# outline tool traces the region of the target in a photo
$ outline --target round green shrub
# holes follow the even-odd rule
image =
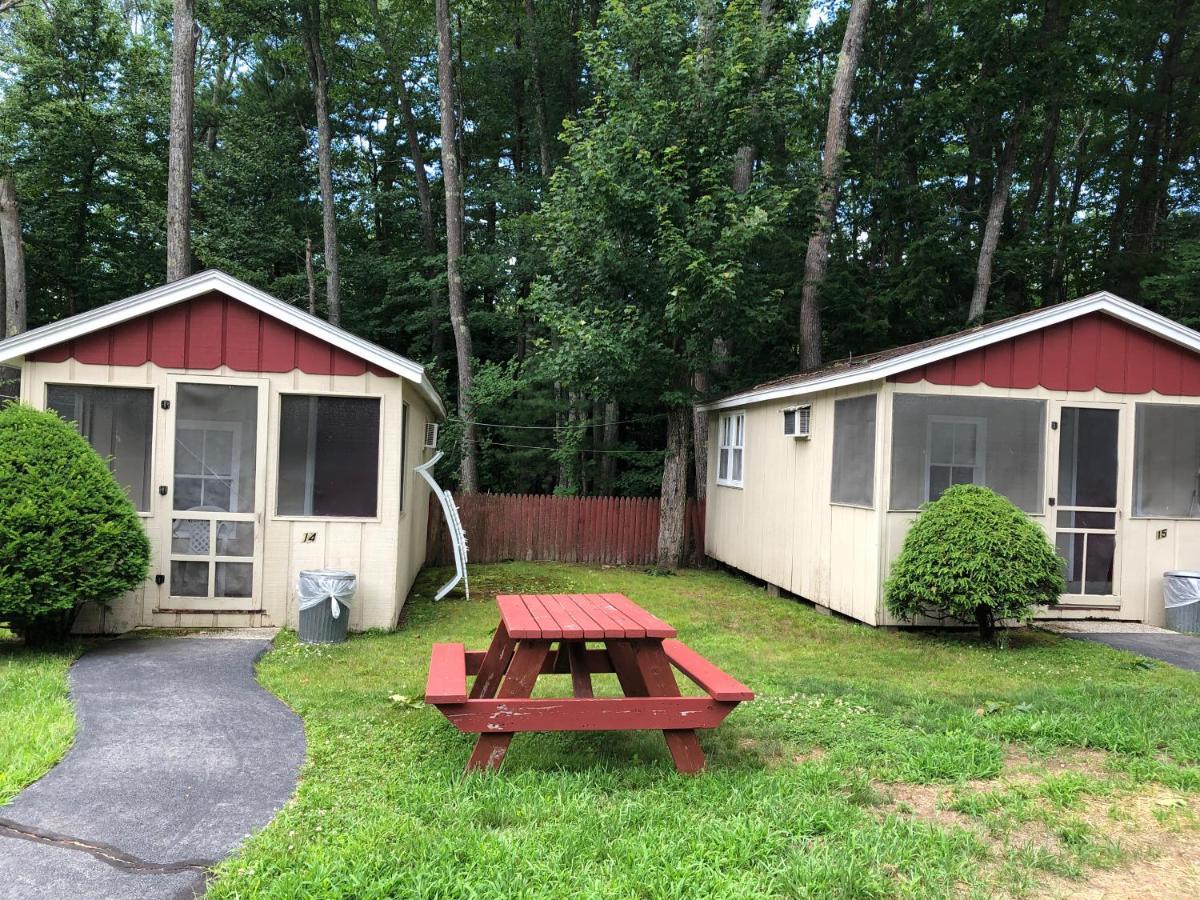
[[[89,601],[107,603],[139,585],[147,575],[150,545],[134,508],[105,462],[66,420],[13,402],[0,409],[0,619],[31,641],[66,637],[80,605]]]
[[[909,532],[884,587],[886,608],[894,615],[909,622],[920,616],[977,622],[982,638],[993,638],[997,622],[1030,620],[1035,606],[1053,603],[1065,589],[1062,573],[1063,564],[1041,528],[1009,500],[983,486],[959,485],[946,490],[939,499],[924,506]]]

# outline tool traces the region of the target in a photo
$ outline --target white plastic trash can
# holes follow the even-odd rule
[[[1172,571],[1164,573],[1164,593],[1165,623],[1167,628],[1179,632],[1200,633],[1200,571]]]
[[[345,641],[348,627],[349,607],[354,597],[356,586],[356,575],[346,570],[330,569],[300,571],[296,592],[299,599],[299,636],[302,643],[336,643]]]

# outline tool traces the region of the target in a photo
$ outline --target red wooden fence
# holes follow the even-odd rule
[[[656,561],[660,507],[659,498],[575,497],[544,495],[462,494],[454,496],[469,546],[469,561],[474,564],[507,561],[550,561],[628,565],[651,565]],[[428,536],[428,564],[452,565],[453,552],[436,498],[431,497]],[[693,564],[703,560],[704,532],[704,504],[689,499],[685,521],[685,556]]]

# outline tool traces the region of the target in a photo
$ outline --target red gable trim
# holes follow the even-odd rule
[[[140,366],[147,362],[166,368],[215,369],[223,365],[240,372],[287,372],[297,369],[309,374],[358,375],[368,372],[385,378],[396,375],[216,291],[30,354],[32,361],[59,362],[72,358],[91,365]]]
[[[1105,314],[1093,313],[891,376],[889,380],[903,383],[928,382],[942,385],[973,386],[981,383],[998,388],[1030,388],[1038,386],[1053,390],[1086,391],[1096,389],[1115,394],[1144,394],[1152,391],[1171,396],[1200,396],[1200,355]]]

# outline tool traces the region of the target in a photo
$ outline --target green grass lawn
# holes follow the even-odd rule
[[[473,570],[474,600],[429,598],[445,571],[424,573],[398,633],[362,635],[336,647],[304,647],[287,634],[259,665],[260,680],[303,715],[309,755],[297,796],[278,818],[217,870],[212,897],[674,897],[1022,895],[1055,878],[1074,885],[1105,868],[1120,870],[1151,851],[1193,837],[1200,780],[1200,676],[1089,644],[1038,632],[1017,635],[1003,651],[967,639],[879,631],[833,619],[721,573],[694,571],[667,578],[632,570],[512,563]],[[452,640],[483,649],[496,623],[495,593],[591,591],[621,591],[679,628],[680,638],[750,685],[760,698],[737,709],[718,730],[701,734],[710,769],[700,777],[677,776],[659,733],[517,735],[500,776],[461,776],[474,737],[458,733],[436,710],[394,699],[421,695],[431,642]],[[598,692],[616,693],[612,676],[598,676]]]
[[[75,726],[72,708],[67,695],[67,670],[78,654],[80,648],[74,645],[60,650],[27,650],[15,641],[0,626],[0,805],[6,803],[25,786],[43,775],[65,752],[72,740]]]

